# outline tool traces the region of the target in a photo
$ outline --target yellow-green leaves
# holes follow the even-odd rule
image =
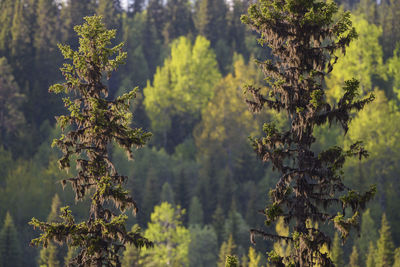
[[[219,72],[214,52],[210,48],[210,43],[203,36],[198,36],[193,46],[188,38],[182,37],[174,41],[171,45],[171,56],[165,60],[163,67],[157,69],[154,79],[153,84],[148,83],[144,91],[145,98],[144,103],[147,113],[151,119],[153,128],[157,131],[164,131],[169,129],[171,117],[175,115],[188,114],[194,117],[198,117],[201,110],[213,96],[213,87],[219,80],[221,76]]]

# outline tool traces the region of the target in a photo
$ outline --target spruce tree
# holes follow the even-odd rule
[[[394,258],[394,263],[392,267],[400,267],[400,248],[396,248]]]
[[[135,96],[136,89],[113,100],[106,99],[108,92],[107,88],[103,83],[103,73],[109,78],[113,70],[123,63],[127,54],[121,51],[123,44],[109,48],[111,41],[115,36],[116,30],[107,30],[101,20],[101,16],[85,17],[86,23],[74,28],[80,38],[79,50],[75,51],[67,45],[58,45],[61,51],[66,59],[72,60],[73,64],[64,64],[61,70],[66,79],[65,83],[52,85],[49,90],[55,93],[75,93],[76,98],[64,97],[64,102],[70,113],[57,118],[58,123],[65,133],[61,138],[54,140],[53,145],[58,146],[64,154],[59,161],[60,168],[68,170],[71,164],[71,159],[75,161],[77,172],[76,176],[61,182],[64,187],[68,181],[71,185],[77,201],[82,200],[88,195],[91,197],[89,217],[86,221],[76,223],[69,206],[61,209],[62,223],[53,223],[41,222],[33,217],[30,224],[44,232],[37,238],[32,240],[31,244],[36,246],[41,244],[46,247],[51,240],[60,243],[68,243],[68,246],[78,247],[78,254],[68,265],[73,266],[120,266],[119,252],[127,244],[133,244],[137,247],[152,246],[151,242],[141,235],[138,228],[133,232],[126,231],[125,222],[128,216],[122,213],[131,208],[135,214],[138,210],[135,202],[123,185],[127,177],[119,174],[110,159],[108,150],[112,141],[125,150],[132,159],[132,147],[142,147],[152,135],[139,128],[131,129],[130,124],[132,115],[129,110],[129,103]]]
[[[368,253],[366,258],[365,265],[367,267],[375,267],[375,248],[372,242],[369,243]]]
[[[246,86],[246,91],[254,98],[246,100],[253,112],[258,112],[265,106],[278,112],[287,112],[290,123],[287,130],[277,128],[273,122],[266,122],[263,127],[266,136],[262,138],[252,138],[253,148],[264,162],[271,162],[272,167],[282,174],[274,189],[270,191],[271,201],[262,213],[266,218],[265,222],[268,226],[282,216],[286,224],[293,223],[288,236],[280,236],[271,234],[259,229],[251,229],[253,243],[257,235],[275,240],[283,239],[292,243],[294,248],[289,256],[283,257],[272,251],[269,259],[278,266],[291,264],[295,266],[312,266],[316,264],[327,266],[334,266],[327,254],[319,250],[325,245],[330,245],[331,241],[326,233],[308,225],[332,222],[341,235],[342,239],[347,239],[350,228],[358,226],[358,219],[360,211],[365,208],[365,203],[372,198],[377,188],[373,186],[363,195],[343,185],[342,167],[347,157],[363,158],[368,155],[360,142],[356,142],[347,149],[335,146],[319,153],[314,152],[310,147],[316,140],[313,134],[315,128],[326,123],[338,123],[347,132],[351,118],[350,112],[359,110],[374,99],[373,95],[361,100],[357,99],[358,81],[354,79],[345,82],[344,94],[335,106],[326,102],[325,90],[323,80],[332,69],[337,60],[336,51],[340,50],[345,51],[350,42],[357,36],[355,30],[352,26],[349,12],[338,14],[338,8],[333,1],[301,0],[260,0],[259,4],[250,6],[248,15],[242,16],[242,21],[261,34],[260,43],[269,46],[274,59],[259,62],[270,88],[265,91],[250,85]],[[339,204],[343,210],[337,212]],[[312,224],[306,222],[310,220]]]
[[[197,196],[193,196],[190,203],[189,209],[188,220],[188,224],[190,225],[194,225],[198,224],[198,225],[202,226],[204,222],[204,218],[203,207],[198,197]]]
[[[375,266],[377,267],[381,267],[392,266],[394,261],[394,250],[395,248],[392,239],[390,227],[385,214],[383,214],[381,223],[381,227],[379,232],[380,236],[377,242],[377,246],[375,258]]]
[[[236,245],[234,242],[232,235],[230,235],[228,241],[223,242],[220,248],[219,254],[219,258],[217,264],[218,267],[224,267],[226,262],[226,260],[229,255],[233,255],[236,251]]]
[[[3,56],[8,56],[10,55],[11,45],[11,38],[12,40],[11,32],[11,28],[13,21],[14,8],[15,4],[15,0],[2,0],[4,1],[0,1],[0,25],[2,25],[0,28],[0,57]]]
[[[11,67],[8,63],[6,57],[0,57],[0,143],[7,149],[9,149],[9,145],[13,139],[17,136],[17,133],[21,126],[25,123],[25,119],[21,109],[23,105],[25,96],[22,94],[20,89],[13,76]]]
[[[21,266],[21,257],[22,255],[20,245],[18,241],[18,234],[11,216],[7,211],[5,219],[4,224],[0,232],[0,267],[5,267],[12,266],[17,267]]]
[[[39,266],[57,267],[61,266],[58,256],[59,253],[56,244],[53,242],[51,240],[46,248],[42,248],[39,254],[39,258],[38,262]],[[48,216],[47,221],[48,222],[60,222],[59,214],[60,206],[61,208],[61,203],[58,194],[56,194],[53,198],[52,200],[51,211]]]
[[[353,246],[352,252],[350,256],[349,265],[349,267],[360,267],[359,260],[359,256],[358,251],[356,246]]]
[[[331,252],[331,259],[335,265],[336,266],[343,266],[344,264],[342,244],[341,243],[340,238],[337,232],[336,232],[334,236]]]

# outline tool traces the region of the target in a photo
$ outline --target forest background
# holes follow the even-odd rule
[[[129,246],[123,256],[124,266],[165,266],[165,262],[175,266],[224,266],[225,255],[237,254],[243,266],[266,266],[265,252],[273,248],[282,252],[288,249],[284,244],[258,240],[256,247],[250,244],[249,229],[263,226],[263,216],[256,212],[265,208],[269,190],[276,182],[277,174],[266,164],[257,159],[248,140],[248,136],[260,136],[263,120],[273,120],[282,127],[287,123],[286,118],[267,111],[256,115],[252,114],[244,101],[243,85],[249,83],[265,86],[262,75],[257,68],[255,59],[264,60],[269,57],[268,48],[257,45],[257,35],[240,22],[240,15],[245,14],[251,1],[247,0],[169,0],[129,1],[127,8],[122,8],[119,0],[66,0],[0,0],[0,266],[62,266],[65,258],[70,258],[75,250],[52,245],[47,249],[29,247],[29,241],[39,234],[27,224],[32,217],[44,220],[56,220],[59,206],[70,205],[77,218],[85,216],[88,204],[84,202],[75,204],[71,190],[67,187],[63,190],[59,180],[68,175],[58,170],[57,161],[61,152],[51,148],[52,140],[62,134],[53,117],[65,113],[61,97],[49,94],[48,86],[62,80],[59,69],[64,61],[56,43],[67,43],[76,49],[78,40],[72,26],[83,23],[83,16],[101,14],[108,28],[118,29],[116,43],[125,42],[124,51],[128,52],[127,62],[107,82],[113,98],[139,85],[139,94],[132,107],[135,125],[154,133],[150,144],[136,151],[132,162],[116,147],[112,147],[112,158],[121,173],[129,176],[128,187],[139,206],[139,214],[128,219],[129,227],[140,225],[146,236],[155,241],[155,249],[138,251]],[[336,235],[330,253],[337,266],[400,266],[400,251],[394,248],[400,246],[400,184],[397,180],[400,174],[400,8],[398,0],[343,0],[337,2],[343,10],[351,10],[353,23],[360,37],[350,45],[345,56],[341,56],[334,70],[325,81],[329,102],[334,103],[340,95],[344,81],[354,77],[360,81],[360,96],[375,91],[376,99],[354,118],[346,136],[338,127],[326,125],[318,129],[315,150],[320,151],[334,144],[347,145],[358,139],[364,140],[371,157],[361,162],[354,160],[345,165],[346,184],[363,191],[370,184],[377,184],[378,194],[363,215],[359,237],[355,232],[343,247]],[[281,221],[274,230],[283,236],[287,230]],[[167,221],[172,227],[160,228]]]

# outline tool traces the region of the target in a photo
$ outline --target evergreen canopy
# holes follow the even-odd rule
[[[80,45],[78,51],[74,51],[67,45],[58,45],[61,51],[66,59],[72,60],[72,65],[65,63],[61,70],[66,79],[65,83],[52,85],[49,90],[56,93],[75,93],[76,97],[65,97],[63,100],[70,113],[57,118],[58,123],[66,133],[52,143],[59,147],[63,153],[63,157],[59,160],[60,168],[68,170],[72,156],[76,163],[77,176],[63,181],[64,186],[68,180],[72,186],[77,201],[83,199],[89,192],[91,199],[91,206],[88,220],[80,223],[76,223],[69,207],[62,208],[61,217],[64,221],[60,223],[51,223],[41,222],[34,218],[29,223],[43,231],[40,237],[32,240],[31,244],[47,246],[51,240],[60,243],[66,243],[70,246],[79,248],[79,253],[69,264],[73,266],[120,266],[119,251],[128,243],[140,247],[153,245],[147,239],[141,236],[140,229],[136,228],[134,232],[128,232],[125,227],[126,215],[116,213],[116,210],[123,212],[132,207],[135,214],[138,209],[134,200],[122,186],[128,177],[119,174],[110,160],[108,152],[109,144],[113,141],[125,150],[130,158],[132,157],[132,147],[142,147],[152,135],[139,128],[131,129],[130,124],[132,116],[129,110],[129,103],[135,96],[136,89],[113,100],[106,99],[109,90],[103,83],[103,74],[106,73],[108,79],[113,70],[123,63],[127,55],[121,51],[123,44],[108,48],[116,34],[116,30],[107,30],[102,22],[100,16],[85,17],[86,23],[80,26],[76,26],[75,30],[80,37],[79,41]],[[116,209],[106,206],[105,203],[113,203]]]
[[[320,250],[324,244],[330,245],[330,237],[325,233],[313,226],[316,222],[333,222],[335,227],[341,234],[342,240],[347,238],[351,227],[357,227],[359,212],[365,207],[365,203],[372,198],[376,190],[373,185],[366,194],[361,194],[345,186],[342,181],[342,167],[346,158],[355,156],[360,158],[368,156],[360,142],[353,143],[347,151],[338,145],[316,154],[310,147],[316,140],[313,134],[314,128],[327,123],[339,123],[346,133],[351,119],[350,112],[360,110],[375,98],[373,94],[362,100],[357,100],[359,81],[352,79],[345,82],[344,93],[337,105],[327,104],[323,82],[326,75],[331,72],[338,58],[335,53],[340,49],[344,54],[348,45],[357,35],[347,12],[338,15],[338,9],[334,1],[298,0],[260,0],[258,5],[249,6],[248,15],[242,16],[242,21],[261,34],[260,44],[270,46],[274,60],[259,62],[270,88],[267,93],[256,87],[250,85],[245,88],[253,97],[248,103],[253,112],[259,112],[264,106],[277,111],[286,111],[289,117],[290,125],[288,130],[280,131],[273,122],[263,124],[264,137],[252,139],[253,146],[259,157],[265,162],[271,162],[273,167],[282,174],[274,189],[270,191],[271,202],[262,213],[265,214],[267,226],[282,216],[286,224],[295,221],[288,236],[273,235],[257,229],[251,229],[253,242],[255,234],[275,240],[285,240],[293,243],[293,249],[290,255],[282,257],[272,250],[268,258],[278,266],[313,266],[317,264],[324,266],[334,266],[328,255]],[[340,204],[342,211],[337,213],[331,207],[338,209]],[[347,208],[351,208],[351,216],[346,216]]]

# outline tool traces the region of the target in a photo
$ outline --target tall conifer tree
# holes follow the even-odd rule
[[[345,51],[348,45],[356,36],[355,29],[351,26],[350,13],[337,14],[338,8],[333,1],[302,0],[260,0],[258,5],[252,5],[249,9],[249,14],[242,17],[242,21],[261,34],[260,43],[270,46],[274,60],[259,62],[270,88],[267,94],[259,89],[250,85],[246,87],[248,93],[252,94],[253,100],[246,100],[253,111],[258,112],[265,106],[278,112],[285,111],[288,115],[290,122],[289,129],[285,130],[278,129],[273,122],[266,122],[263,127],[266,137],[252,140],[253,146],[259,157],[265,162],[271,162],[272,166],[282,174],[275,188],[270,191],[271,201],[263,212],[266,218],[265,222],[268,226],[282,216],[287,224],[293,221],[289,236],[277,236],[258,229],[251,229],[253,242],[256,235],[277,240],[283,239],[294,244],[290,256],[283,257],[272,251],[269,255],[272,262],[278,266],[290,265],[299,266],[313,266],[317,264],[324,266],[334,266],[327,253],[321,252],[322,246],[331,243],[329,236],[321,230],[311,226],[315,223],[333,222],[335,227],[341,234],[342,239],[347,239],[351,227],[357,227],[359,212],[365,207],[365,203],[373,197],[376,188],[372,187],[366,194],[360,194],[345,186],[342,181],[342,167],[347,157],[355,156],[361,159],[368,155],[359,141],[352,145],[348,150],[336,146],[316,154],[310,147],[316,140],[313,134],[314,128],[327,123],[337,123],[347,132],[351,118],[349,112],[360,110],[375,97],[371,96],[361,100],[357,100],[358,81],[354,79],[346,81],[343,95],[336,106],[332,106],[326,102],[325,89],[323,83],[324,77],[332,70],[337,58],[334,53],[338,50]],[[343,210],[338,213],[332,211],[336,204],[341,204]],[[350,216],[344,214],[350,211]]]
[[[4,224],[0,232],[0,267],[6,267],[11,266],[18,267],[22,266],[21,263],[21,257],[22,255],[19,242],[18,241],[17,231],[11,216],[8,211],[5,218]]]
[[[63,186],[69,181],[74,191],[76,200],[81,200],[90,193],[91,205],[88,219],[80,223],[76,223],[71,211],[68,206],[63,208],[60,217],[64,220],[60,223],[51,223],[41,222],[33,218],[30,224],[44,232],[38,238],[32,240],[31,244],[47,246],[51,240],[61,243],[66,243],[70,246],[79,248],[78,254],[69,264],[73,266],[120,266],[119,251],[127,244],[133,244],[137,247],[151,246],[150,242],[145,238],[141,236],[139,229],[134,232],[128,232],[125,227],[126,215],[122,213],[131,208],[137,213],[137,205],[126,189],[122,186],[128,177],[119,174],[110,160],[108,148],[110,143],[114,141],[132,157],[132,147],[139,147],[144,145],[151,135],[138,128],[132,129],[130,125],[132,115],[129,110],[129,103],[135,96],[136,89],[113,100],[106,99],[109,90],[103,83],[103,73],[110,77],[112,71],[125,61],[126,53],[121,51],[123,44],[108,48],[116,34],[116,30],[107,30],[101,20],[101,16],[85,17],[86,23],[80,26],[76,26],[75,30],[80,37],[80,47],[76,52],[67,45],[59,46],[65,58],[72,60],[73,64],[65,64],[61,70],[66,79],[65,83],[52,85],[49,90],[56,93],[66,93],[73,92],[78,96],[73,99],[69,97],[64,98],[64,102],[70,113],[57,118],[59,124],[63,130],[69,130],[61,138],[54,140],[53,144],[59,147],[63,152],[63,156],[59,161],[60,169],[69,169],[71,156],[76,156],[77,176],[62,181]],[[105,202],[109,203],[106,207]],[[112,203],[114,208],[110,207]]]
[[[385,214],[383,214],[381,223],[381,227],[379,232],[380,236],[377,242],[377,245],[375,259],[375,263],[376,267],[379,267],[392,266],[394,262],[394,249],[395,249],[391,234],[390,226],[388,222]]]
[[[0,25],[2,25],[0,28],[0,56],[8,56],[10,53],[12,36],[11,35],[11,29],[13,18],[15,2],[15,0],[2,0],[4,1],[0,1]]]

